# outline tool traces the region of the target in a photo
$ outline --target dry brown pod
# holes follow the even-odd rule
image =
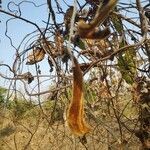
[[[43,60],[45,56],[45,52],[42,48],[38,47],[35,47],[32,52],[28,55],[26,64],[28,65],[32,65]]]
[[[72,99],[70,103],[67,115],[67,121],[71,131],[74,135],[78,136],[82,136],[89,132],[90,131],[90,127],[87,122],[86,124],[84,113],[84,104],[83,87],[83,77],[82,72],[79,65],[75,57],[74,59],[73,76],[73,93]]]
[[[101,7],[98,8],[96,13],[92,21],[88,23],[84,22],[86,21],[80,20],[78,23],[77,30],[78,28],[78,34],[81,38],[94,39],[102,39],[108,36],[110,33],[109,29],[106,27],[105,29],[101,30],[97,28],[100,25],[105,21],[109,14],[113,9],[118,1],[119,0],[106,0],[108,1],[103,1]]]

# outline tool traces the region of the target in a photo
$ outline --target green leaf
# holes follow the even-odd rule
[[[85,45],[83,41],[81,39],[77,39],[79,40],[76,40],[74,44],[79,47],[79,48],[83,50],[84,48],[85,50]],[[69,40],[69,36],[68,35],[64,37],[65,38],[63,39],[68,41]]]
[[[118,62],[119,69],[121,73],[124,80],[129,84],[133,84],[136,73],[136,53],[134,48],[132,48],[134,47],[130,48],[126,51],[123,53],[119,55]],[[123,41],[120,45],[120,47],[122,47],[126,45],[125,43],[124,45]]]
[[[120,19],[117,15],[113,14],[111,16],[111,20],[113,23],[113,25],[117,32],[121,34],[123,31],[123,26],[121,18]]]
[[[84,50],[85,49],[85,45],[83,41],[79,39],[79,40],[80,41],[76,42],[76,47],[77,45],[80,49]]]

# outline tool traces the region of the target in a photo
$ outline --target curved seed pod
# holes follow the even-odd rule
[[[83,96],[83,77],[82,72],[76,59],[74,57],[74,61],[73,76],[73,95],[72,100],[71,102],[68,110],[67,121],[71,131],[74,135],[81,136],[82,136],[86,133],[90,131],[90,127],[85,121],[84,115]]]

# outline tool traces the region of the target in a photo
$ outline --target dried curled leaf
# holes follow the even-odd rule
[[[65,15],[64,16],[64,21],[66,30],[65,33],[66,31],[66,35],[69,31],[71,19],[73,12],[73,6],[70,6],[66,11]]]
[[[93,5],[98,5],[100,1],[98,0],[86,0],[86,2],[92,5],[95,4]]]
[[[39,42],[42,48],[42,50],[43,48],[45,52],[49,55],[51,55],[51,57],[56,58],[58,55],[59,57],[59,52],[55,45],[50,41],[47,40],[47,39],[41,38],[43,39],[39,39]]]
[[[73,76],[73,95],[72,100],[71,102],[68,110],[67,121],[71,131],[74,135],[81,136],[82,136],[90,131],[90,127],[89,126],[85,121],[84,115],[84,111],[83,92],[83,77],[82,72],[76,59],[74,57],[74,61]]]
[[[34,47],[36,48],[32,50],[34,51],[30,52],[32,53],[28,55],[30,56],[27,57],[27,63],[25,64],[30,65],[32,65],[43,60],[45,56],[45,52],[42,48],[38,47]]]
[[[62,35],[61,36],[60,32],[56,32],[54,40],[55,40],[56,50],[57,50],[59,54],[63,54],[64,53],[63,50],[64,52],[64,47],[63,42],[64,44],[64,39]]]
[[[64,16],[64,21],[65,25],[68,25],[70,23],[73,12],[73,8],[75,7],[71,6],[66,10],[66,12]]]
[[[102,24],[105,21],[109,14],[113,9],[116,5],[118,1],[119,0],[107,0],[102,2],[102,6],[98,8],[96,13],[92,21],[90,21],[90,23],[85,22],[84,20],[80,20],[77,24],[78,34],[80,37],[80,38],[87,39],[103,39],[107,37],[108,35],[109,37],[110,31],[108,27],[107,27],[102,30],[101,30],[97,27]]]
[[[54,66],[51,59],[50,58],[49,56],[48,58],[48,63],[50,67],[50,72],[53,72],[53,68]]]
[[[26,82],[27,80],[29,85],[34,79],[33,75],[29,72],[24,73],[17,76],[21,78],[23,78]]]

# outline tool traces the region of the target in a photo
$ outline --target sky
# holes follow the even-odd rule
[[[19,45],[22,40],[27,34],[32,32],[36,30],[34,26],[27,23],[26,22],[15,19],[9,21],[8,26],[7,35],[9,35],[13,41],[14,49],[11,45],[9,38],[5,36],[6,28],[6,21],[11,18],[7,15],[0,13],[0,59],[0,63],[5,63],[11,66],[12,66],[12,62],[14,61],[15,55],[14,57],[15,51],[15,47],[17,50]],[[36,7],[31,3],[27,3],[29,2],[25,1],[20,5],[21,11],[21,15],[22,17],[34,22],[35,23],[41,28],[45,28],[46,24],[42,20],[47,21],[48,13],[49,12],[47,7],[46,0],[44,1],[36,0],[32,0],[33,3],[34,1],[37,5],[41,5],[40,7]],[[21,2],[23,0],[3,0],[2,3],[2,9],[8,11],[7,5],[8,3],[13,1],[17,4]],[[47,74],[49,71],[49,67],[46,60],[45,60],[41,63],[40,63],[42,70],[42,74]],[[9,76],[11,76],[11,75],[6,67],[0,67],[0,73],[3,73]],[[24,65],[24,71],[35,71],[34,67]],[[9,8],[13,11],[17,10],[18,9],[16,5],[14,3],[10,3]],[[0,77],[0,86],[7,86],[8,82]],[[58,0],[59,4],[64,7],[64,11],[67,7],[63,2],[62,0]],[[62,20],[63,18],[62,16],[58,16],[57,20],[58,22]],[[73,5],[73,0],[69,0],[69,5]],[[25,47],[21,47],[18,51],[22,51]],[[53,9],[57,8],[53,5]]]
[[[16,47],[17,50],[20,43],[27,34],[32,32],[36,30],[34,26],[27,23],[18,19],[13,19],[8,22],[7,35],[12,38],[12,43],[15,47],[15,48],[13,48],[9,39],[5,34],[6,30],[6,21],[11,18],[10,16],[0,13],[0,22],[1,20],[0,27],[0,63],[9,64],[11,68],[14,62]],[[43,6],[37,7],[30,3],[24,2],[20,5],[21,12],[21,16],[35,23],[41,28],[45,28],[46,24],[42,20],[46,21],[48,16],[48,9],[46,4],[42,3],[47,1],[32,0],[32,2],[34,2],[38,5],[44,4]],[[47,74],[49,70],[46,60],[43,60],[43,62],[39,64],[42,69],[42,74]],[[0,67],[0,72],[9,77],[13,77],[13,74],[9,71],[7,67]],[[6,80],[1,77],[0,78],[0,86],[2,86],[8,88],[10,84],[10,80]],[[33,73],[35,73],[35,67],[24,65],[23,68],[23,73],[29,71]],[[2,3],[2,9],[8,11],[7,4],[11,1],[9,0],[3,0]],[[13,11],[18,9],[16,5],[14,5],[14,3],[10,3],[9,8]],[[25,91],[21,82],[17,82],[17,88],[22,91]],[[37,83],[37,82],[38,81],[34,80],[32,85],[28,85],[28,89],[32,89]],[[21,0],[16,0],[12,1],[17,4],[21,2]],[[47,82],[43,88],[44,89],[46,89],[49,85]],[[19,50],[20,52],[23,51],[24,47],[22,46]],[[25,43],[21,45],[23,45],[26,43],[24,42]]]
[[[0,27],[0,48],[1,46],[0,54],[0,61],[6,62],[9,64],[11,64],[14,57],[12,56],[14,53],[15,49],[12,49],[12,47],[10,43],[10,40],[5,36],[6,26],[6,21],[10,18],[9,16],[4,14],[0,14],[0,18],[1,22]],[[11,20],[8,24],[8,33],[7,33],[13,40],[13,45],[17,48],[23,38],[26,34],[31,32],[35,30],[35,27],[17,19],[13,20]],[[40,8],[36,8],[31,4],[26,3],[22,3],[21,7],[22,13],[22,17],[26,18],[36,23],[40,26],[44,26],[44,22],[43,24],[41,19],[42,17],[44,21],[47,17],[48,9],[47,11],[46,5],[41,6]],[[2,4],[2,8],[7,11],[7,7],[6,7],[9,1],[10,0],[5,0]],[[10,8],[13,10],[18,9],[12,4],[10,4]],[[17,0],[14,2],[17,3],[21,1]],[[6,56],[6,52],[7,50],[7,54]]]
[[[46,1],[33,0],[31,1],[36,3],[36,5],[43,5],[39,7],[35,7],[32,3],[29,3],[25,1],[20,5],[21,11],[21,15],[22,17],[34,22],[35,23],[40,27],[43,28],[45,28],[46,24],[42,21],[47,21],[48,14],[48,10],[47,6]],[[14,57],[12,55],[15,50],[16,49],[13,49],[10,43],[10,40],[5,36],[6,26],[6,22],[10,17],[7,15],[0,13],[0,22],[1,20],[0,27],[0,62],[6,62],[9,64],[11,64]],[[13,45],[17,48],[22,40],[25,36],[27,34],[35,30],[36,28],[32,25],[26,23],[17,19],[9,21],[8,25],[8,29],[7,33],[13,40]],[[14,2],[17,4],[21,2],[23,0],[3,0],[2,3],[2,9],[8,11],[7,4],[10,2]],[[12,11],[17,10],[17,6],[14,5],[14,3],[10,3],[9,7]],[[58,0],[59,3],[62,7],[63,5],[64,10],[67,8],[65,4],[60,0]],[[62,16],[58,16],[57,21],[61,20],[64,18]],[[72,5],[73,1],[71,0],[68,5]],[[57,8],[54,5],[53,9]],[[7,54],[6,56],[6,52],[7,50]]]
[[[13,18],[7,15],[0,13],[0,22],[1,20],[0,27],[0,63],[5,63],[11,66],[12,66],[12,62],[14,61],[15,55],[14,57],[16,47],[17,50],[20,43],[27,34],[32,32],[36,30],[36,29],[34,26],[27,23],[18,19],[14,19],[9,21],[7,31],[7,36],[8,34],[10,38],[11,37],[13,43],[12,43],[15,47],[15,48],[12,47],[9,38],[5,36],[6,28],[6,21],[11,18]],[[46,24],[42,21],[46,21],[48,16],[48,9],[46,3],[44,4],[43,2],[45,1],[33,0],[31,1],[34,2],[38,5],[45,4],[43,5],[35,8],[35,6],[34,5],[30,3],[24,2],[20,5],[21,11],[21,15],[22,17],[34,22],[35,23],[40,27],[43,28],[45,28]],[[3,1],[2,2],[2,9],[8,11],[7,4],[11,1],[9,0],[5,0]],[[10,3],[9,7],[12,11],[17,10],[17,6],[13,4],[15,3]],[[0,67],[0,72],[4,72],[7,70],[6,67]],[[17,4],[22,1],[20,0],[16,0],[14,2]],[[20,48],[19,51],[22,51]],[[1,85],[3,83],[1,82],[0,82]]]
[[[19,49],[18,49],[18,47],[25,36],[30,33],[36,30],[34,26],[27,23],[18,19],[14,19],[6,14],[0,13],[0,60],[0,64],[2,63],[10,65],[11,68],[12,66],[14,61],[16,49],[20,50],[18,51],[20,52],[24,50],[24,45],[27,41],[29,38],[25,41]],[[39,7],[35,7],[32,3],[28,3],[28,1],[24,1],[20,4],[21,16],[22,17],[31,21],[37,24],[40,28],[45,28],[47,24],[42,21],[48,22],[47,21],[49,11],[46,2],[48,1],[31,0],[33,3],[34,1],[36,5],[42,5]],[[18,9],[17,5],[15,4],[19,4],[23,0],[3,0],[2,3],[2,9],[6,11],[8,11],[8,4],[9,2],[9,9],[13,12],[11,13],[16,13]],[[48,75],[50,74],[49,69],[50,71],[50,68],[47,62],[47,59],[44,59],[43,61],[39,63],[42,71],[42,75]],[[28,71],[35,75],[36,75],[36,73],[35,66],[29,66],[25,64],[27,62],[24,62],[23,69],[23,73]],[[0,73],[1,73],[9,77],[13,77],[13,76],[12,72],[11,74],[8,68],[3,66],[4,67],[0,66]],[[4,87],[8,88],[10,84],[10,81],[2,78],[1,76],[0,79],[0,86],[4,86]],[[43,83],[42,88],[42,90],[48,90],[48,88],[51,84],[49,79],[48,81]],[[12,47],[11,42],[9,39],[5,34],[6,34],[6,22],[8,19],[12,19],[7,23],[8,26],[7,31],[7,35],[12,39],[12,43],[13,45]],[[28,84],[28,88],[31,89],[36,85],[37,85],[37,80],[34,80],[29,86]],[[17,82],[17,88],[21,90],[22,91],[24,91],[23,86],[21,82]],[[68,8],[67,7],[61,0],[57,0],[61,6],[63,6],[64,10]],[[63,17],[62,16],[58,16],[57,21],[58,22],[62,21]],[[73,0],[69,0],[69,5],[73,5]],[[42,78],[41,81],[45,80],[50,78]],[[53,6],[54,11],[56,7],[57,6]],[[19,16],[19,13],[15,14]],[[56,3],[51,3],[54,4]]]

